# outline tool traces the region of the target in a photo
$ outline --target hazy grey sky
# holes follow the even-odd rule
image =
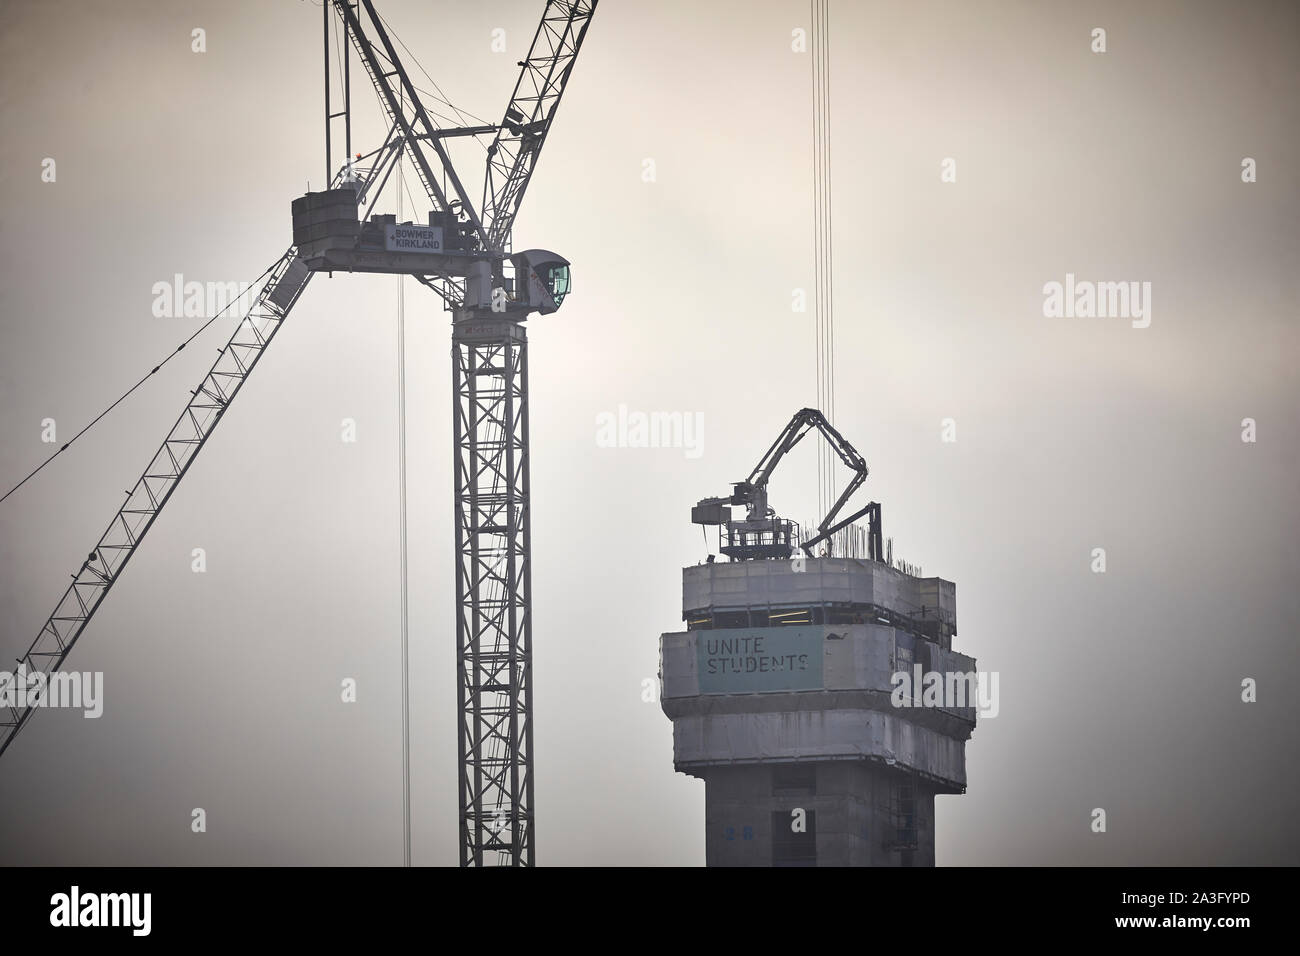
[[[967,749],[969,793],[937,799],[938,863],[1296,863],[1298,474],[1296,275],[1300,252],[1300,10],[1292,3],[831,2],[837,426],[864,455],[897,553],[958,584],[958,650],[1000,674],[1001,713],[980,723]],[[671,724],[640,688],[657,670],[659,633],[680,628],[681,568],[705,554],[689,505],[744,476],[797,408],[815,401],[813,314],[792,312],[792,290],[813,286],[810,58],[791,49],[791,30],[810,26],[807,2],[605,1],[599,8],[514,232],[516,248],[552,248],[574,261],[574,292],[557,315],[530,321],[538,861],[543,864],[703,864],[703,783],[672,772]],[[0,761],[0,861],[26,863],[399,863],[401,858],[396,456],[396,278],[341,276],[314,281],[65,666],[106,673],[105,716],[42,711]],[[155,281],[251,281],[290,244],[290,200],[323,182],[320,8],[303,0],[152,2],[4,2],[0,38],[0,483],[6,488],[48,454],[40,422],[53,417],[64,441],[203,321],[152,315]],[[456,782],[448,319],[426,289],[407,283],[414,861],[456,862]],[[0,651],[10,661],[26,648],[205,371],[233,323],[220,323],[0,510]],[[380,1],[380,11],[454,104],[492,121],[502,112],[543,4]],[[1043,285],[1079,279],[1151,282],[1151,321],[1043,317]],[[703,451],[597,447],[596,417],[619,408],[704,414]],[[792,518],[814,517],[815,454],[803,447],[773,483],[772,504]],[[357,77],[355,148],[378,146],[379,108]],[[1090,834],[1088,812],[1106,807],[1110,832]],[[1242,678],[1259,679],[1259,703],[1240,703]],[[342,678],[358,680],[358,703],[340,703]],[[191,808],[207,810],[208,833],[190,833]],[[340,419],[357,420],[358,442],[340,441]],[[1092,28],[1107,30],[1107,53],[1090,52]],[[1107,550],[1106,574],[1089,571],[1094,547]],[[1241,182],[1242,158],[1257,161],[1258,182]],[[194,547],[207,550],[207,573],[191,573]],[[1240,441],[1245,417],[1257,420],[1258,442]],[[205,29],[207,53],[191,53],[192,29]],[[57,160],[57,182],[41,182],[43,158]],[[956,420],[957,442],[940,441],[942,419]],[[956,159],[956,183],[939,180],[946,157]]]

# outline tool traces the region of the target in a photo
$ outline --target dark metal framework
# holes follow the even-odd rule
[[[57,670],[112,587],[211,434],[226,409],[278,331],[311,275],[289,248],[275,265],[257,300],[218,357],[148,466],[73,579],[64,595],[19,663],[19,674],[51,673]],[[35,703],[0,710],[0,754],[8,746],[34,712]]]
[[[575,0],[571,2],[549,2],[527,56],[495,140],[488,150],[488,163],[483,196],[483,217],[488,226],[488,246],[498,251],[508,250],[512,225],[596,6],[596,0]]]
[[[531,865],[534,845],[531,601],[529,551],[529,486],[526,331],[518,322],[483,317],[459,321],[452,337],[455,463],[457,685],[461,719],[458,733],[460,813],[460,864]]]
[[[884,561],[880,503],[871,502],[848,517],[832,525],[828,525],[829,517],[818,527],[818,533],[799,545],[809,555],[813,555],[813,550],[821,541],[834,540],[838,533],[850,528],[860,517],[868,516],[868,525],[865,530],[866,558],[875,561]],[[842,553],[834,556],[849,556],[846,549],[842,549]]]
[[[19,674],[56,672],[131,559],[150,528],[288,316],[312,276],[291,246],[266,273],[262,289],[205,377],[151,461],[85,561],[31,646],[18,661]],[[0,755],[4,752],[34,713],[34,702],[19,708],[0,708]],[[388,161],[392,146],[375,152],[377,166]],[[334,179],[337,186],[349,174],[346,166]],[[364,186],[358,195],[359,202],[365,199]]]
[[[869,516],[866,532],[867,556],[870,560],[883,561],[880,504],[872,501],[845,519],[836,521],[838,514],[868,476],[868,465],[854,447],[836,430],[818,409],[803,408],[795,414],[744,481],[734,483],[731,496],[701,499],[692,510],[692,523],[725,526],[727,544],[721,546],[721,551],[736,560],[788,557],[793,552],[796,528],[793,522],[780,519],[768,504],[767,487],[774,470],[787,454],[812,430],[819,431],[826,443],[853,472],[853,476],[816,529],[816,534],[797,544],[808,555],[813,555],[816,546],[848,528],[860,517]],[[746,520],[731,520],[729,508],[734,505],[747,506]]]
[[[724,543],[720,545],[720,552],[735,560],[747,560],[788,557],[797,543],[798,525],[793,521],[773,516],[765,519],[741,522],[729,522],[723,526]]]
[[[467,302],[467,283],[461,275],[419,275],[417,279],[437,292],[453,312],[454,492],[456,527],[456,646],[457,650],[460,862],[465,866],[495,863],[530,867],[534,862],[532,663],[529,539],[527,341],[521,315],[509,317]],[[474,235],[473,248],[490,267],[493,288],[527,281],[527,276],[506,276],[505,257],[510,251],[512,226],[599,0],[548,0],[500,126],[439,128],[430,119],[371,0],[331,0],[436,212],[454,212]],[[441,141],[448,137],[495,134],[488,152],[481,209],[476,213]],[[368,38],[359,18],[362,7],[377,43]],[[452,189],[440,187],[439,173]]]
[[[383,46],[382,54],[366,34],[349,0],[334,0],[334,6],[343,18],[354,46],[384,105],[390,120],[400,128],[419,178],[436,211],[448,210],[454,201],[472,224],[481,242],[486,238],[482,225],[441,141],[438,128],[431,121],[397,54],[389,35],[371,0],[360,0],[368,14],[373,31]],[[417,143],[428,143],[435,153],[443,176],[450,180],[456,199],[449,200],[427,156]]]
[[[466,274],[414,275],[439,294],[453,313],[458,707],[461,865],[533,865],[534,827],[532,757],[528,433],[525,307],[508,317],[469,299]],[[494,295],[510,284],[504,268],[513,223],[598,0],[549,0],[500,126],[437,128],[429,117],[371,0],[331,0],[324,10],[326,164],[331,167],[331,123],[342,117],[348,160],[330,186],[356,189],[358,215],[365,220],[367,193],[380,194],[405,150],[435,211],[464,228],[476,268],[489,267]],[[268,271],[265,287],[154,457],[19,665],[21,671],[50,673],[60,666],[305,288],[313,269],[293,246]],[[342,65],[343,109],[334,112],[329,73],[331,10],[338,16],[388,115],[390,127],[383,146],[364,157],[351,156],[350,58]],[[482,220],[475,210],[442,142],[446,137],[493,135],[484,182]],[[0,754],[32,715],[33,704],[0,710]],[[359,17],[364,8],[374,41]],[[355,168],[373,157],[368,170]]]
[[[765,498],[766,487],[775,468],[788,452],[812,429],[818,430],[831,448],[853,472],[853,476],[818,526],[818,535],[801,543],[800,547],[809,555],[817,543],[869,511],[874,506],[868,505],[846,520],[832,526],[834,520],[844,505],[868,476],[868,467],[860,454],[826,419],[818,409],[805,408],[797,412],[751,473],[744,487],[752,488]]]

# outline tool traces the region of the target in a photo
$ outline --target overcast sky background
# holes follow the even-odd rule
[[[1300,9],[1290,3],[831,2],[837,426],[865,456],[896,553],[958,584],[958,649],[1000,675],[1001,709],[967,744],[969,793],[936,801],[940,865],[1296,863],[1299,428],[1295,278],[1300,254]],[[574,292],[559,314],[530,321],[538,863],[703,864],[703,783],[672,771],[671,723],[640,692],[657,668],[659,633],[680,628],[680,569],[705,553],[688,507],[745,475],[796,409],[815,401],[813,315],[791,311],[792,289],[813,286],[810,55],[791,51],[791,30],[810,26],[807,2],[602,3],[515,227],[515,248],[549,247],[574,261]],[[65,666],[106,673],[105,716],[42,711],[0,761],[0,862],[58,864],[400,864],[401,856],[395,278],[316,277]],[[290,200],[323,183],[320,8],[307,1],[11,2],[0,7],[0,482],[6,489],[48,454],[40,421],[55,418],[63,442],[203,321],[151,315],[155,281],[251,281],[290,244]],[[430,292],[407,283],[414,859],[419,865],[457,862],[449,319]],[[0,654],[10,661],[25,650],[234,325],[222,321],[0,509]],[[543,4],[382,1],[380,12],[454,103],[492,121],[500,117]],[[1152,282],[1152,321],[1043,318],[1043,284],[1079,278]],[[619,409],[704,414],[703,451],[597,447],[596,417]],[[773,482],[772,504],[794,519],[815,517],[815,453],[803,446]],[[355,149],[379,146],[379,107],[357,76]],[[1259,679],[1259,703],[1240,703],[1242,678]],[[1091,808],[1107,808],[1109,833],[1089,832]],[[1241,183],[1242,157],[1258,161],[1258,183]],[[193,807],[207,810],[208,833],[190,833]],[[1092,54],[1090,30],[1105,27],[1109,51]],[[1107,573],[1090,573],[1092,548],[1107,549]],[[345,677],[359,681],[358,703],[340,703]],[[206,548],[208,573],[191,573],[192,548]],[[357,443],[340,441],[342,418],[358,421]],[[1258,421],[1258,443],[1240,441],[1244,417]],[[944,157],[957,160],[957,183],[939,181]],[[42,158],[57,160],[57,182],[41,183]],[[190,52],[193,28],[206,30],[207,53]],[[957,442],[940,442],[942,419],[956,420]],[[506,53],[491,52],[492,29],[506,30]]]

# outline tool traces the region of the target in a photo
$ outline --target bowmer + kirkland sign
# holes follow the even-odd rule
[[[443,249],[443,228],[418,225],[396,225],[390,224],[385,226],[385,247],[387,251],[442,254]]]

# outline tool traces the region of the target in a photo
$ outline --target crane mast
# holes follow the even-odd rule
[[[559,308],[570,289],[569,261],[547,249],[512,251],[512,227],[598,1],[548,0],[500,125],[439,128],[431,120],[371,0],[361,0],[369,21],[367,28],[349,0],[332,0],[355,50],[424,186],[431,209],[427,224],[397,223],[390,215],[359,222],[347,187],[305,196],[294,202],[295,235],[310,270],[409,274],[439,294],[452,314],[452,369],[456,659],[458,710],[459,857],[465,867],[497,862],[527,867],[535,862],[532,687],[532,642],[527,333],[524,323],[531,313],[551,314]],[[490,134],[481,210],[476,211],[442,141],[450,137]]]
[[[534,862],[531,574],[527,331],[520,318],[481,306],[455,311],[452,352],[454,471],[456,535],[456,627],[459,728],[460,853],[462,865],[483,865],[485,852],[506,855],[515,866]],[[497,137],[489,150],[483,202],[489,249],[508,251],[513,221],[597,3],[548,3]],[[550,297],[557,309],[568,289],[567,264],[514,258],[518,300]],[[562,272],[564,287],[558,289],[553,272]]]

